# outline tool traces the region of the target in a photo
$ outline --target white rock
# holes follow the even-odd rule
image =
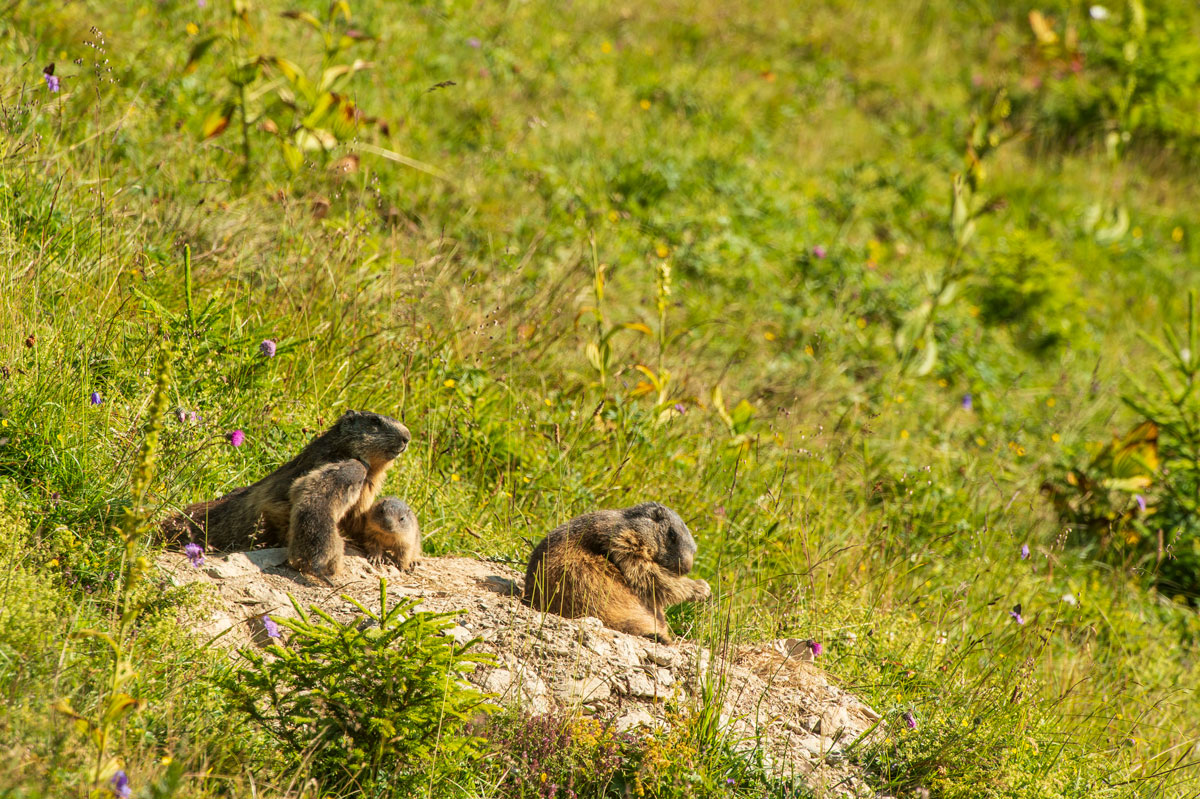
[[[560,696],[566,701],[574,703],[594,703],[608,699],[611,694],[611,687],[608,682],[598,677],[592,676],[580,680],[570,679],[558,685],[556,689]]]
[[[613,646],[615,653],[613,660],[619,665],[634,666],[640,665],[641,659],[638,651],[632,641],[628,637],[620,636],[613,640]]]
[[[624,731],[640,726],[652,727],[656,726],[654,717],[649,712],[644,709],[639,707],[630,710],[616,719],[615,723],[617,730]]]
[[[654,699],[667,694],[640,669],[626,673],[624,681],[626,688],[626,693],[634,697]]]
[[[207,558],[203,569],[205,574],[216,579],[228,579],[235,578],[258,571],[257,567],[250,561],[246,554],[238,552],[223,557]]]
[[[645,653],[648,660],[660,666],[669,667],[674,667],[677,663],[679,659],[678,652],[670,646],[654,643],[646,647]]]
[[[247,560],[258,570],[264,570],[268,568],[274,568],[286,563],[287,559],[287,548],[269,548],[240,553]]]
[[[501,699],[505,698],[513,684],[515,676],[510,670],[497,668],[493,670],[485,676],[482,683],[482,687],[485,692],[495,694]]]
[[[604,623],[598,618],[589,616],[577,619],[576,623],[581,629],[592,632],[598,632],[604,629]]]
[[[470,641],[475,637],[473,633],[465,627],[460,625],[456,625],[446,631],[446,634],[452,638],[460,646],[464,645]]]
[[[828,738],[836,736],[839,731],[847,729],[850,725],[850,719],[848,711],[842,707],[835,706],[822,713],[818,723],[818,727],[813,730]]]

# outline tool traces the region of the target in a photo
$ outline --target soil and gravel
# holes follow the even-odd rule
[[[470,679],[504,703],[518,705],[534,713],[568,709],[608,720],[625,729],[663,724],[670,707],[697,701],[708,679],[723,692],[723,720],[732,739],[747,748],[759,748],[775,772],[799,775],[820,795],[873,795],[847,756],[848,745],[871,731],[879,715],[833,682],[814,661],[808,642],[790,638],[716,652],[684,640],[668,646],[608,629],[596,618],[568,619],[530,609],[519,600],[521,575],[506,566],[468,558],[424,558],[411,573],[390,566],[374,567],[363,557],[347,553],[345,575],[330,584],[287,568],[283,548],[208,556],[198,569],[182,553],[165,552],[157,562],[175,584],[203,584],[205,592],[186,621],[202,636],[228,648],[267,645],[263,614],[285,617],[295,614],[288,593],[304,607],[315,606],[342,620],[360,613],[344,594],[375,610],[379,601],[379,577],[387,577],[389,598],[419,598],[421,611],[463,611],[451,633],[458,640],[480,639],[479,648],[496,655],[496,666],[478,668]]]

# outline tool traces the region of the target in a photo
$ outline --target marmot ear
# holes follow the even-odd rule
[[[663,522],[668,520],[667,508],[659,503],[653,503],[651,510],[651,519],[657,522]]]

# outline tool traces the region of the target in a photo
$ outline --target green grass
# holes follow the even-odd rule
[[[693,621],[745,641],[794,634],[826,643],[825,667],[885,715],[883,742],[855,753],[884,791],[905,796],[1190,796],[1196,789],[1198,619],[1186,597],[1156,591],[1144,561],[1125,560],[1059,519],[1038,488],[1087,449],[1138,422],[1119,397],[1160,361],[1139,335],[1182,320],[1197,254],[1194,130],[1184,130],[1190,83],[1161,78],[1158,104],[1134,121],[1105,117],[1104,36],[1079,5],[1053,10],[1093,47],[1078,79],[1036,50],[1025,7],[1004,2],[786,3],[551,4],[354,3],[355,26],[376,36],[355,53],[375,64],[346,85],[356,102],[390,129],[361,131],[362,142],[435,167],[441,178],[347,143],[291,172],[271,135],[251,126],[252,163],[243,167],[238,120],[206,142],[200,128],[229,93],[219,58],[185,69],[190,47],[223,24],[226,2],[15,3],[0,28],[0,470],[8,509],[0,586],[1,791],[20,796],[85,795],[85,745],[52,703],[71,696],[77,709],[98,703],[106,654],[70,633],[111,623],[124,545],[113,529],[125,505],[161,345],[170,346],[175,367],[168,416],[151,499],[157,513],[240,486],[273,468],[347,407],[402,417],[415,438],[386,485],[417,509],[430,552],[525,560],[529,542],[586,509],[659,499],[682,513],[701,544],[696,569],[722,597]],[[139,790],[167,773],[164,756],[187,764],[176,795],[310,796],[300,774],[283,773],[259,734],[228,735],[232,707],[197,675],[220,668],[220,659],[173,628],[173,594],[139,622],[136,695],[145,701],[116,746]],[[971,121],[1000,87],[1009,90],[1013,139],[987,158],[980,194],[993,201],[961,259],[962,282],[927,332],[939,354],[924,376],[904,366],[894,338],[935,287],[955,247],[948,218],[951,175],[961,170]],[[251,4],[262,47],[312,69],[322,56],[316,35],[266,1]],[[1149,2],[1152,40],[1194,37],[1200,18],[1187,3]],[[1089,211],[1122,208],[1130,224],[1111,236],[1088,222]],[[1105,155],[1104,135],[1114,124],[1134,132],[1120,159]],[[462,774],[462,794],[496,796],[496,783]],[[339,176],[328,164],[358,151],[359,169]],[[53,60],[63,91],[49,93],[40,70]],[[586,352],[610,347],[603,378]],[[663,260],[672,267],[669,297],[657,286]],[[273,360],[258,355],[262,338],[280,342]],[[652,795],[687,795],[667,778]],[[246,430],[246,446],[226,445],[230,430]],[[593,287],[601,264],[606,280],[601,304]],[[772,788],[742,779],[745,796]]]

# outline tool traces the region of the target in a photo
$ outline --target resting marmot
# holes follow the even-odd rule
[[[258,542],[288,545],[288,563],[301,570],[332,577],[340,572],[344,547],[342,536],[362,540],[369,511],[389,465],[406,448],[411,437],[409,430],[396,420],[376,413],[348,411],[327,431],[308,444],[296,457],[253,485],[235,489],[217,500],[193,504],[161,525],[167,540],[193,539],[215,550],[246,549]]]
[[[683,577],[690,571],[698,547],[685,523],[675,512],[655,501],[620,510],[605,510],[585,514],[552,531],[533,551],[526,573],[524,597],[534,609],[551,611],[570,618],[596,616],[613,629],[666,642],[673,640],[664,617],[664,608],[688,600],[706,600],[712,595],[708,582]]]

